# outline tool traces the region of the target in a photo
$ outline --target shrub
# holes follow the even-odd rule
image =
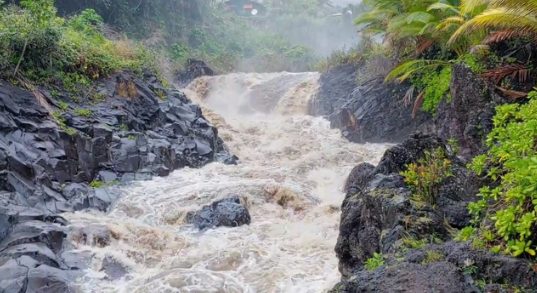
[[[451,172],[451,161],[445,157],[445,151],[441,148],[437,148],[433,152],[425,151],[425,157],[420,159],[417,164],[413,163],[407,165],[407,170],[400,173],[405,177],[405,181],[410,187],[414,193],[415,198],[420,201],[426,202],[433,206],[436,202],[439,188],[446,178],[455,176]]]
[[[493,181],[499,183],[494,187],[483,187],[478,195],[482,198],[477,202],[469,204],[468,209],[474,217],[474,224],[478,225],[477,234],[494,251],[500,251],[517,256],[525,254],[536,256],[535,252],[537,220],[536,214],[537,208],[537,148],[537,92],[530,92],[528,104],[508,104],[497,107],[497,112],[493,120],[494,128],[487,138],[488,152],[473,159],[471,167],[478,175],[484,175]],[[469,234],[472,228],[468,228],[465,233]]]
[[[365,261],[364,267],[368,270],[373,270],[381,266],[385,263],[385,259],[384,258],[381,254],[377,253],[374,253],[373,257],[370,258]]]

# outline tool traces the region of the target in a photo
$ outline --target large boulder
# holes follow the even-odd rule
[[[339,235],[335,249],[339,262],[343,283],[335,287],[346,290],[332,292],[470,292],[477,279],[469,280],[459,272],[466,256],[489,267],[490,262],[503,265],[514,275],[506,276],[514,285],[526,287],[537,284],[537,278],[526,281],[522,277],[536,277],[531,269],[516,269],[512,264],[527,265],[525,261],[468,248],[460,243],[449,242],[453,237],[453,229],[460,229],[470,224],[471,218],[466,207],[468,203],[476,200],[476,195],[483,183],[470,170],[466,169],[465,164],[447,149],[442,140],[438,136],[416,133],[401,144],[388,149],[376,167],[366,163],[362,163],[354,168],[348,178],[345,187],[347,193],[342,205],[342,210]],[[411,163],[418,163],[427,151],[431,152],[441,148],[451,162],[450,169],[453,176],[444,178],[438,188],[434,203],[417,199],[400,174]],[[437,247],[447,261],[423,262],[423,258],[416,258],[412,248],[428,244],[444,243]],[[366,261],[375,256],[376,252],[394,259],[381,269],[371,272],[365,269]],[[490,277],[495,283],[500,281],[500,273],[491,269],[482,271],[478,277]]]
[[[244,225],[250,225],[251,219],[248,209],[243,205],[242,205],[238,196],[232,196],[215,202],[210,205],[203,206],[201,210],[188,213],[186,217],[186,222],[192,224],[197,228],[201,230],[209,228],[224,226],[225,227],[236,227]]]

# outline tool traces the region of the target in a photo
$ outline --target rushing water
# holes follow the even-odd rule
[[[331,130],[326,120],[305,115],[307,103],[317,92],[318,73],[275,73],[271,74],[235,74],[213,77],[203,77],[194,81],[186,91],[190,98],[202,105],[205,116],[216,126],[231,152],[240,158],[239,166],[227,166],[217,163],[210,164],[200,169],[184,169],[176,171],[167,177],[135,183],[121,190],[122,196],[110,213],[81,212],[65,215],[73,226],[107,225],[113,234],[112,244],[104,248],[78,244],[78,250],[92,254],[92,265],[78,282],[82,292],[124,292],[128,293],[179,292],[265,292],[313,293],[324,292],[340,280],[334,248],[338,234],[339,207],[344,196],[342,188],[350,169],[362,160],[376,164],[386,146],[352,144],[342,138],[339,130]],[[185,213],[231,194],[240,195],[252,215],[252,224],[235,228],[220,228],[200,232],[183,223]],[[104,257],[112,258],[127,268],[129,276],[110,282],[100,268]],[[263,109],[267,113],[256,113],[252,109]]]

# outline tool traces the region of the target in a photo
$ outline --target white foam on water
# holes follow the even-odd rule
[[[350,143],[342,137],[339,130],[330,129],[328,120],[305,115],[308,100],[315,97],[319,73],[274,73],[270,74],[234,74],[196,79],[185,91],[190,98],[201,105],[207,119],[219,128],[219,133],[232,153],[241,158],[238,166],[228,166],[218,163],[210,164],[200,169],[187,168],[173,172],[170,176],[135,183],[121,190],[122,197],[108,214],[92,211],[71,213],[65,215],[74,227],[96,224],[109,226],[114,237],[110,246],[100,247],[78,244],[78,250],[92,252],[92,265],[76,283],[82,292],[123,292],[127,293],[178,292],[264,292],[309,293],[326,292],[340,279],[334,248],[337,238],[340,213],[339,207],[344,197],[343,188],[344,182],[352,167],[361,162],[377,163],[386,146]],[[183,222],[186,213],[232,194],[239,195],[249,209],[252,219],[252,224],[234,228],[222,227],[200,232]],[[128,269],[129,275],[121,280],[109,281],[101,271],[102,261],[104,257],[112,257]],[[241,106],[252,102],[252,98],[259,104],[275,105],[263,114],[239,110]]]

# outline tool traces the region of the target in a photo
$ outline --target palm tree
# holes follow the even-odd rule
[[[465,12],[475,11],[478,7],[483,6],[488,4],[488,9],[463,23],[452,35],[447,43],[454,43],[464,35],[472,34],[479,30],[494,31],[487,39],[496,41],[516,36],[537,36],[537,0],[526,0],[522,1],[512,0],[467,0],[465,4],[461,6],[461,10]]]

